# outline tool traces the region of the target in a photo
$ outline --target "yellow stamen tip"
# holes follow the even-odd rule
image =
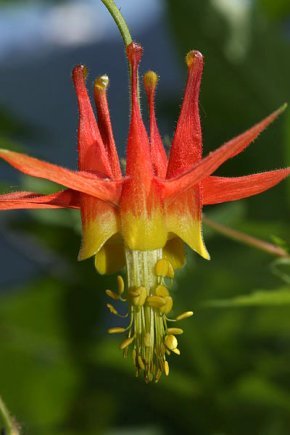
[[[152,90],[150,89],[155,89],[156,85],[157,87],[158,79],[158,75],[153,71],[148,71],[144,76],[144,83],[145,89]]]
[[[176,328],[172,327],[174,328],[168,328],[167,331],[168,334],[178,335],[183,334],[184,331],[180,328]]]
[[[126,331],[126,329],[122,327],[114,327],[109,329],[108,328],[108,333],[111,334],[115,334],[122,333]]]
[[[158,285],[156,288],[155,292],[157,296],[164,297],[165,297],[169,296],[169,292],[167,288],[163,285]]]
[[[172,351],[177,348],[178,344],[177,338],[174,335],[170,334],[165,336],[164,342],[167,348]]]
[[[157,276],[166,277],[168,273],[168,267],[169,261],[165,258],[161,258],[163,259],[158,260],[155,266],[155,272]]]
[[[115,300],[118,300],[119,299],[119,295],[114,292],[111,290],[108,289],[104,292],[108,295],[107,296]]]
[[[177,348],[176,348],[172,350],[172,352],[178,355],[180,355],[180,350]]]
[[[163,298],[159,296],[148,296],[146,300],[147,305],[151,306],[153,308],[160,308],[166,304],[166,300]]]
[[[166,314],[167,314],[172,310],[173,304],[173,300],[171,296],[168,296],[164,298],[165,300],[165,304],[161,307],[160,308],[160,312]]]
[[[193,316],[194,313],[192,311],[189,311],[185,312],[176,317],[176,319],[177,321],[185,319],[190,317]]]
[[[118,290],[118,294],[121,295],[125,292],[124,291],[125,286],[124,281],[121,275],[118,275],[117,278],[117,284]]]
[[[169,374],[169,365],[167,361],[165,359],[164,364],[164,372],[167,377]]]
[[[99,77],[95,80],[95,89],[98,90],[102,91],[106,91],[109,85],[109,77],[107,75],[103,75]]]
[[[145,370],[145,366],[142,358],[139,354],[137,358],[138,364],[141,370]]]
[[[132,304],[136,306],[143,306],[146,300],[147,294],[146,288],[142,286],[139,287],[130,289],[129,290],[129,297],[131,301]]]
[[[126,338],[120,345],[120,349],[123,350],[126,348],[134,341],[135,337],[133,336],[134,337]]]
[[[107,303],[107,307],[112,314],[117,315],[118,315],[118,314],[117,310],[112,306],[114,305],[108,304]]]

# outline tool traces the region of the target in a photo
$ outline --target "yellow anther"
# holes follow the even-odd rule
[[[169,365],[167,361],[165,359],[164,364],[164,365],[163,369],[164,367],[164,372],[167,377],[169,374]]]
[[[127,338],[120,344],[120,348],[121,350],[125,349],[134,341],[135,337],[134,336],[132,337]]]
[[[107,75],[103,75],[99,77],[95,80],[95,88],[98,90],[103,91],[107,90],[109,83],[109,77]]]
[[[157,296],[164,297],[169,296],[169,292],[167,288],[163,285],[158,285],[156,288],[155,293]]]
[[[112,314],[117,315],[118,315],[118,313],[114,306],[110,304],[107,304],[107,307]]]
[[[158,369],[156,374],[155,381],[156,382],[158,382],[159,381],[162,374],[162,371],[159,369]]]
[[[141,356],[139,354],[137,358],[137,359],[139,367],[143,370],[145,370],[145,366]]]
[[[161,258],[163,259],[158,260],[155,266],[155,273],[157,276],[166,277],[168,273],[168,267],[169,261],[165,258]]]
[[[147,332],[144,337],[144,343],[145,347],[150,347],[151,345],[151,338],[150,333]]]
[[[117,278],[117,284],[118,290],[118,294],[121,295],[125,292],[124,291],[125,286],[124,281],[121,275],[118,275]]]
[[[185,312],[176,317],[176,319],[177,321],[185,319],[190,317],[193,316],[194,313],[192,311],[189,311]]]
[[[104,292],[108,295],[107,296],[115,300],[118,300],[119,299],[119,295],[114,292],[111,290],[108,289]]]
[[[167,348],[172,351],[177,348],[178,344],[178,342],[175,336],[171,334],[165,336],[164,342]]]
[[[168,314],[172,309],[173,305],[173,301],[172,297],[168,296],[164,298],[165,300],[165,305],[161,307],[160,308],[160,312],[164,314]]]
[[[111,334],[117,334],[122,333],[126,331],[126,329],[122,327],[114,327],[109,329],[108,328],[108,333]]]
[[[135,366],[136,364],[136,351],[134,348],[132,352],[132,357],[134,364]]]
[[[148,296],[146,300],[146,303],[150,306],[154,308],[160,308],[166,304],[166,300],[163,298],[159,296],[157,296],[151,295],[153,296]]]
[[[144,78],[144,83],[145,89],[147,89],[149,90],[153,88],[153,90],[156,86],[158,82],[158,75],[153,71],[149,71],[145,73]]]
[[[143,306],[145,302],[147,295],[147,291],[145,287],[141,286],[137,288],[135,288],[129,289],[129,296],[132,304],[136,306]]]
[[[172,279],[174,278],[174,269],[171,263],[169,261],[168,263],[168,269],[167,276]]]
[[[178,355],[180,355],[180,350],[177,348],[176,348],[171,351]]]
[[[168,334],[179,335],[183,334],[184,331],[180,328],[168,328],[167,331]]]

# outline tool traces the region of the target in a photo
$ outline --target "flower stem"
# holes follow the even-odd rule
[[[224,235],[234,240],[238,241],[247,245],[263,251],[276,256],[285,258],[289,257],[289,253],[282,248],[278,246],[262,240],[256,238],[242,232],[238,231],[226,226],[216,222],[204,216],[202,221],[211,228]]]
[[[125,46],[129,45],[132,41],[132,38],[128,27],[120,11],[113,0],[101,0],[110,13],[114,20],[117,25],[123,39]]]
[[[20,433],[15,422],[11,416],[8,410],[1,397],[0,398],[0,416],[4,424],[4,428],[5,428],[7,435],[20,435]]]

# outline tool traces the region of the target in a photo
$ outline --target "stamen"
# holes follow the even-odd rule
[[[183,334],[184,331],[180,328],[168,328],[167,331],[168,334],[179,335]]]
[[[121,295],[124,293],[125,286],[124,281],[121,275],[118,275],[117,278],[118,294]]]
[[[111,334],[117,334],[122,333],[126,331],[126,328],[120,327],[114,327],[109,329],[108,328],[108,333]]]
[[[108,296],[113,299],[115,300],[119,300],[120,299],[120,295],[116,293],[111,290],[107,289],[105,292],[107,295]]]
[[[119,294],[125,294],[130,305],[130,321],[127,327],[116,327],[108,329],[110,334],[127,333],[127,337],[121,342],[120,346],[126,358],[130,350],[129,348],[132,344],[131,350],[133,362],[136,368],[136,376],[143,375],[146,382],[158,382],[163,372],[167,377],[169,373],[169,367],[166,357],[173,353],[179,356],[178,342],[176,336],[182,334],[183,330],[179,328],[167,328],[167,314],[172,310],[173,301],[168,288],[163,282],[170,272],[170,263],[167,258],[162,258],[162,249],[154,251],[136,251],[126,250],[126,257],[128,281],[127,289],[121,276],[118,276],[118,294],[109,290],[105,291],[110,298],[126,301]],[[188,311],[177,317],[180,319],[188,317],[194,313]],[[111,312],[118,315],[117,310],[110,304],[106,304]]]
[[[164,342],[167,348],[172,351],[177,348],[178,344],[178,342],[175,336],[173,335],[166,335],[165,338]]]
[[[108,303],[107,306],[107,307],[111,313],[121,318],[126,318],[128,317],[128,313],[124,314],[125,315],[120,314],[113,305]],[[121,300],[123,300],[122,298]]]
[[[182,320],[190,317],[193,316],[194,313],[192,311],[188,311],[186,312],[185,312],[176,317],[176,321]]]
[[[161,258],[163,259],[158,260],[155,266],[155,271],[156,275],[162,277],[166,277],[168,273],[168,267],[169,261],[165,258]]]
[[[116,309],[115,310],[114,306],[108,303],[107,306],[107,307],[112,314],[117,315],[118,315],[118,313]]]
[[[167,361],[165,359],[164,364],[164,372],[167,377],[169,374],[169,365]]]
[[[134,335],[133,337],[127,338],[123,341],[122,342],[120,345],[120,349],[123,350],[127,348],[130,344],[132,344],[135,339]]]

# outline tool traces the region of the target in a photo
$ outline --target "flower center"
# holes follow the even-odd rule
[[[148,251],[126,250],[127,279],[128,283],[126,291],[123,279],[118,275],[118,292],[106,291],[107,295],[116,300],[128,301],[130,321],[127,328],[118,327],[109,329],[108,333],[126,333],[127,337],[119,344],[126,358],[131,348],[137,376],[143,375],[146,382],[158,381],[163,373],[169,375],[169,367],[166,357],[172,352],[179,355],[178,343],[176,335],[184,333],[181,328],[168,328],[167,322],[179,320],[193,315],[191,311],[184,313],[175,319],[168,319],[167,314],[172,310],[173,301],[169,291],[174,275],[174,271],[171,264],[166,258],[162,258],[162,249]],[[120,315],[111,304],[107,304],[109,309],[113,314]]]

